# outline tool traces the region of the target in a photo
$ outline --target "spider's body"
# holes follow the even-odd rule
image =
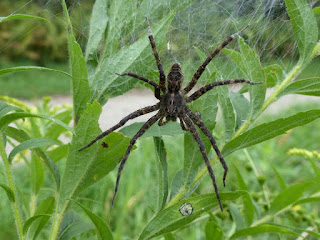
[[[117,124],[101,134],[84,147],[79,150],[80,151],[89,147],[97,141],[124,125],[129,120],[148,113],[158,110],[158,112],[146,122],[131,140],[129,145],[121,161],[116,182],[115,192],[113,198],[112,204],[113,204],[117,193],[121,173],[129,155],[137,139],[145,133],[152,125],[158,121],[159,126],[164,125],[170,121],[176,121],[178,118],[182,129],[190,132],[195,140],[198,144],[214,186],[215,191],[221,210],[223,210],[214,174],[204,146],[196,129],[195,125],[208,137],[224,169],[223,182],[224,186],[228,169],[227,165],[218,147],[214,138],[209,130],[202,121],[199,116],[191,111],[187,104],[195,100],[216,86],[238,83],[247,83],[253,85],[261,83],[256,82],[251,82],[245,79],[234,79],[211,83],[194,92],[191,96],[187,95],[195,85],[209,63],[227,44],[242,33],[246,28],[242,29],[239,33],[232,35],[223,42],[214,52],[210,54],[204,62],[198,69],[191,80],[185,88],[181,90],[184,78],[180,63],[174,63],[166,77],[156,48],[156,46],[148,20],[147,20],[149,40],[155,57],[160,76],[159,85],[155,82],[133,73],[129,72],[117,75],[124,76],[130,76],[145,82],[149,84],[155,88],[155,97],[160,100],[157,104],[140,109],[130,114],[124,118]]]

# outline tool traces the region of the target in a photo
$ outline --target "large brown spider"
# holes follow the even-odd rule
[[[261,83],[249,81],[245,79],[237,79],[214,82],[202,87],[191,95],[186,96],[195,85],[209,63],[228,43],[241,34],[248,26],[244,28],[237,33],[230,36],[218,47],[207,58],[204,62],[197,70],[188,84],[185,88],[181,90],[182,84],[184,79],[184,75],[181,69],[181,66],[178,62],[173,64],[167,76],[165,76],[148,19],[146,18],[148,29],[148,36],[156,61],[160,76],[159,85],[155,82],[133,73],[129,72],[121,74],[116,73],[121,76],[129,76],[143,81],[153,86],[155,90],[155,97],[160,100],[157,104],[140,109],[130,114],[124,118],[117,124],[98,136],[87,145],[79,150],[80,151],[89,147],[97,141],[124,125],[129,120],[154,111],[160,110],[146,122],[131,140],[129,145],[121,161],[118,172],[112,204],[113,205],[117,192],[121,173],[129,155],[137,139],[141,136],[157,121],[159,126],[163,126],[170,121],[176,121],[178,117],[182,129],[190,132],[195,140],[198,144],[214,186],[216,196],[222,211],[223,209],[220,199],[215,177],[204,146],[197,132],[195,125],[199,127],[202,132],[210,139],[211,144],[220,160],[224,170],[223,181],[224,187],[228,168],[226,163],[219,149],[213,136],[197,114],[193,113],[187,105],[187,103],[194,101],[216,86],[239,83],[247,83],[253,85]]]

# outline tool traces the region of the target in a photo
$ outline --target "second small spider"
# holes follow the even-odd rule
[[[113,205],[118,189],[121,173],[136,140],[146,132],[152,125],[158,121],[158,125],[162,126],[166,124],[170,121],[176,121],[178,118],[182,129],[190,132],[197,143],[200,149],[213,184],[218,202],[222,211],[223,209],[220,199],[219,193],[214,174],[204,146],[195,127],[196,126],[208,137],[224,169],[223,181],[224,187],[228,168],[226,163],[218,147],[214,138],[199,116],[191,111],[187,104],[197,99],[210,90],[217,86],[238,83],[247,83],[253,85],[262,83],[260,82],[252,82],[245,79],[236,79],[214,82],[202,87],[189,96],[187,95],[195,85],[209,63],[224,47],[243,32],[248,26],[244,28],[237,33],[230,36],[219,46],[212,52],[194,74],[191,80],[185,88],[181,89],[184,78],[180,63],[174,63],[166,77],[159,57],[159,56],[147,17],[146,19],[148,30],[148,36],[154,54],[160,77],[158,84],[153,81],[133,73],[129,72],[117,75],[124,76],[129,76],[138,79],[147,83],[154,87],[155,97],[160,100],[157,104],[143,108],[133,112],[121,120],[119,123],[102,133],[88,144],[79,150],[80,151],[89,147],[97,141],[124,125],[129,120],[148,113],[158,110],[158,112],[146,122],[131,140],[129,145],[121,161],[118,172],[112,204]]]

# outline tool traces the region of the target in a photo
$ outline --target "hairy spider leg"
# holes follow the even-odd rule
[[[184,121],[183,123],[183,118],[184,117],[180,116],[179,115],[180,125],[182,129],[182,130],[187,131],[189,130],[186,128]]]
[[[145,114],[150,113],[154,111],[159,109],[160,105],[158,102],[156,105],[146,107],[138,110],[128,115],[124,118],[117,124],[112,127],[99,135],[93,140],[88,144],[82,148],[77,151],[81,151],[89,147],[99,140],[122,126],[128,121],[135,118]]]
[[[223,211],[223,207],[222,206],[218,189],[213,171],[209,160],[207,156],[205,148],[197,132],[195,127],[189,118],[185,117],[184,119],[183,117],[184,122],[187,124],[188,128],[188,129],[191,133],[193,137],[198,144],[203,157],[209,173],[210,177],[212,180],[216,195],[218,201],[220,206],[221,211]]]
[[[204,71],[206,67],[217,54],[225,47],[234,39],[242,34],[242,32],[250,25],[248,25],[242,29],[237,33],[230,36],[219,46],[211,53],[203,63],[197,70],[193,76],[192,79],[184,89],[184,92],[187,93],[195,86],[198,80]]]
[[[157,114],[152,117],[145,123],[144,124],[132,139],[131,139],[128,147],[125,154],[122,159],[119,167],[117,177],[115,189],[112,202],[112,206],[114,203],[114,201],[117,194],[121,173],[125,164],[132,149],[137,139],[145,133],[160,117],[160,113],[158,112]]]
[[[203,133],[209,138],[210,142],[216,153],[224,169],[223,182],[224,188],[225,186],[225,180],[227,175],[228,169],[228,167],[220,151],[212,134],[211,133],[200,118],[188,108],[187,109],[187,114],[191,119],[194,123],[194,124],[198,126]]]
[[[131,72],[127,72],[125,73],[121,73],[123,74],[116,73],[117,75],[122,76],[128,76],[138,79],[147,83],[155,88],[155,97],[158,99],[160,99],[160,92],[159,85],[157,84],[153,81],[138,75],[139,74],[136,74]]]
[[[160,59],[156,46],[152,33],[150,25],[147,17],[146,16],[146,21],[148,28],[148,36],[152,49],[154,56],[156,60],[157,65],[160,75],[159,86],[162,91],[165,92],[166,88],[165,83],[166,79],[162,65]]]
[[[227,80],[211,83],[205,86],[200,88],[199,90],[195,91],[192,95],[187,98],[186,97],[186,102],[191,102],[195,100],[200,97],[208,91],[212,89],[217,86],[234,84],[241,83],[247,83],[251,85],[264,84],[261,82],[252,82],[248,80],[244,79],[234,79],[230,80]]]

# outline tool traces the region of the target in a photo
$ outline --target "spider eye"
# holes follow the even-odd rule
[[[192,214],[193,210],[193,208],[191,204],[189,203],[184,203],[184,205],[183,203],[179,209],[179,213],[180,212],[182,216],[188,216]]]

